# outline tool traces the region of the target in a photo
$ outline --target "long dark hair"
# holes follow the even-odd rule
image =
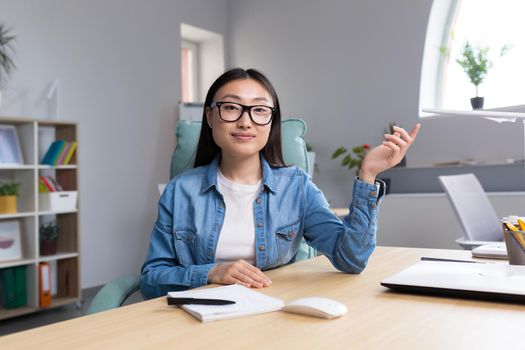
[[[210,164],[212,161],[221,151],[220,147],[214,141],[211,129],[207,122],[206,113],[206,109],[210,107],[213,101],[214,96],[221,87],[232,81],[237,80],[252,79],[263,85],[272,98],[275,110],[272,122],[268,141],[264,147],[260,152],[265,158],[271,166],[278,167],[285,166],[282,154],[281,141],[281,114],[279,102],[275,89],[267,78],[261,73],[254,69],[250,69],[234,68],[223,73],[211,86],[208,91],[204,105],[202,123],[198,145],[195,160],[194,167]]]

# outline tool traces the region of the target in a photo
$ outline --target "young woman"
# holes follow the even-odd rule
[[[205,102],[203,120],[194,168],[176,177],[169,182],[159,202],[158,217],[153,229],[148,253],[142,269],[141,289],[145,297],[150,298],[164,295],[168,292],[201,286],[208,283],[237,284],[258,288],[268,286],[272,283],[263,271],[293,262],[302,237],[314,248],[325,255],[339,271],[358,273],[363,270],[375,246],[377,225],[378,205],[384,192],[384,183],[375,179],[377,174],[397,164],[403,157],[419,131],[418,123],[410,133],[399,127],[378,146],[369,151],[362,163],[359,175],[354,181],[350,214],[342,221],[331,211],[322,193],[301,169],[284,164],[281,149],[281,117],[279,103],[275,90],[265,76],[255,70],[232,69],[220,76],[209,89]]]

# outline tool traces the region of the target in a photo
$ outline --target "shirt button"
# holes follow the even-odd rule
[[[375,197],[377,194],[375,191],[372,191],[370,194],[370,195]]]
[[[373,202],[370,206],[372,207],[370,208],[375,208],[376,204],[374,203]]]
[[[259,250],[261,251],[265,251],[265,246],[263,245],[259,245]]]
[[[288,234],[289,239],[290,238],[293,238],[294,234],[293,230],[292,232],[291,230]]]
[[[261,199],[259,198],[257,198],[256,201],[257,204],[261,204]]]
[[[259,227],[263,227],[263,223],[261,222],[260,222],[256,225]]]

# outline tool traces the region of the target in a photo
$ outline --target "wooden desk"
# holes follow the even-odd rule
[[[267,272],[273,281],[272,287],[260,290],[264,293],[289,301],[299,297],[317,295],[336,299],[347,305],[350,313],[338,319],[328,320],[277,312],[203,324],[182,310],[167,306],[164,297],[7,336],[0,338],[0,349],[122,349],[144,348],[167,349],[382,349],[522,349],[525,329],[525,305],[521,305],[403,294],[388,291],[379,284],[380,280],[419,260],[422,255],[455,258],[470,258],[470,253],[465,251],[378,247],[365,271],[359,275],[350,275],[337,272],[324,256]]]

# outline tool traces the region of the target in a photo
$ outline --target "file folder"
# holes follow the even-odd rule
[[[5,309],[12,309],[17,307],[16,299],[15,278],[14,268],[5,268],[0,271],[3,286],[2,291],[2,303]]]
[[[15,277],[15,302],[17,307],[27,306],[27,299],[26,276],[26,266],[18,266],[13,268]]]
[[[49,263],[45,262],[41,262],[39,265],[39,295],[40,307],[47,307],[51,305],[51,274],[50,267]]]

